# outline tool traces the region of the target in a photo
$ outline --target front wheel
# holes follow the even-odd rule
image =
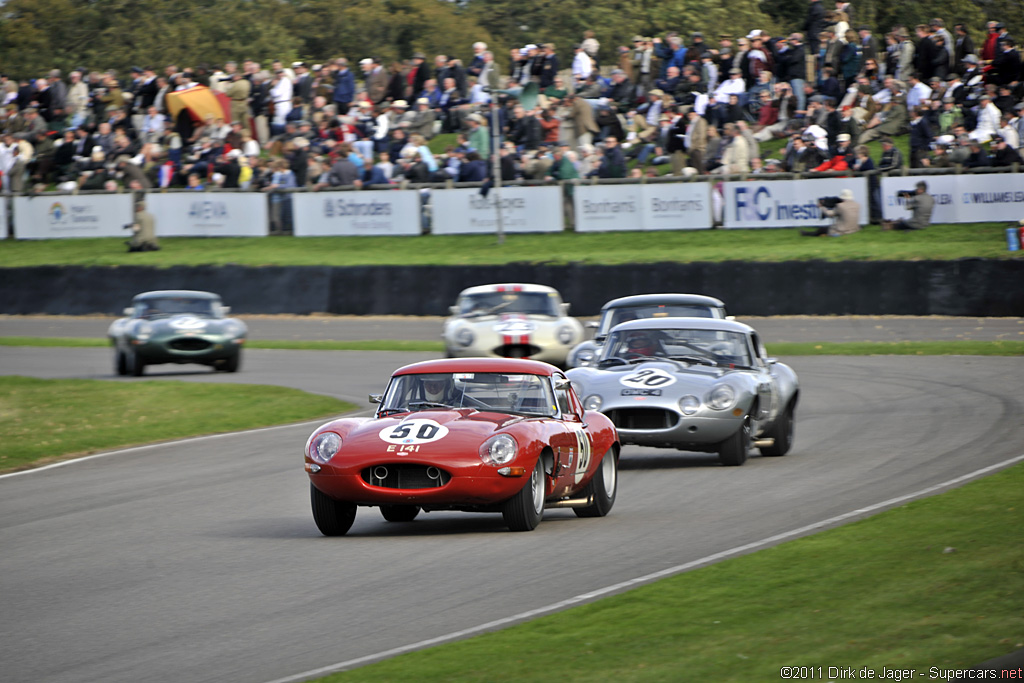
[[[380,508],[381,513],[385,520],[391,522],[410,522],[414,520],[420,512],[421,508],[417,506],[409,505],[381,505]]]
[[[545,495],[545,485],[542,459],[538,459],[530,478],[516,495],[504,503],[502,510],[503,519],[511,531],[530,531],[536,528],[543,516]]]
[[[767,436],[774,438],[773,446],[759,448],[760,453],[764,456],[785,456],[792,447],[795,431],[795,421],[794,408],[791,406],[786,408],[782,415],[778,416]]]
[[[618,458],[614,448],[610,448],[603,457],[598,470],[583,491],[583,495],[592,497],[592,504],[586,507],[574,508],[575,515],[582,518],[595,517],[602,517],[608,514],[615,501],[617,490],[617,468]]]
[[[117,375],[124,376],[128,374],[127,360],[124,352],[119,349],[115,351],[115,371]]]
[[[720,463],[727,466],[741,466],[746,462],[751,438],[751,430],[749,418],[745,418],[742,425],[736,433],[719,444],[718,454]]]
[[[311,484],[311,504],[314,520],[321,533],[326,536],[340,536],[346,534],[354,522],[356,511],[356,504],[337,500],[326,495]]]
[[[125,353],[126,359],[126,373],[136,377],[144,375],[145,363],[134,350],[130,350]]]
[[[232,373],[237,372],[240,366],[241,360],[241,350],[224,361],[223,369],[225,372]]]

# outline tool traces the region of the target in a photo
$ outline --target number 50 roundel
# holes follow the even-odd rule
[[[429,419],[412,419],[385,428],[379,432],[379,437],[386,442],[396,444],[423,444],[441,439],[448,434],[448,428]]]

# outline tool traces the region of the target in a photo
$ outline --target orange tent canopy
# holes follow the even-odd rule
[[[220,118],[227,122],[231,122],[230,107],[230,100],[222,93],[216,92],[205,86],[198,85],[185,90],[168,92],[166,96],[167,106],[171,114],[172,119],[176,120],[180,111],[184,108],[188,110],[192,118],[198,122],[203,122],[210,113],[215,118]]]

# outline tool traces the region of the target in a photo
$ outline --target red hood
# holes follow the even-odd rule
[[[425,410],[388,417],[368,420],[351,430],[344,439],[344,450],[351,453],[353,449],[365,448],[375,452],[388,444],[419,443],[421,452],[439,449],[450,452],[454,447],[476,450],[481,443],[503,428],[524,420],[519,416],[490,412],[480,412],[473,409]],[[428,439],[418,438],[417,430],[430,422],[445,431],[442,437],[432,439],[432,428],[428,427],[418,435],[427,435]],[[416,427],[404,435],[400,427],[404,425]]]

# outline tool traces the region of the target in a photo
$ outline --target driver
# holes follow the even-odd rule
[[[649,356],[664,355],[664,352],[654,332],[646,330],[638,330],[630,333],[627,339],[627,353],[640,356]]]
[[[448,403],[451,398],[453,386],[451,375],[427,375],[422,380],[422,385],[424,400],[439,403]]]

